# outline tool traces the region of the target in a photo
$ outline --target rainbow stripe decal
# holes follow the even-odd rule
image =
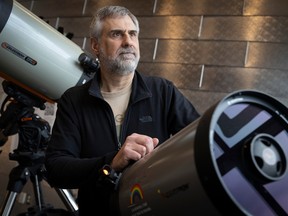
[[[143,200],[143,192],[141,186],[138,184],[136,184],[131,188],[130,193],[131,191],[130,196],[130,203],[131,205],[137,203],[142,200]]]

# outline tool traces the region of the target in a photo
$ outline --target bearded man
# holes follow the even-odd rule
[[[171,81],[158,77],[145,76],[136,71],[140,57],[139,40],[139,24],[137,18],[126,8],[118,6],[108,6],[98,10],[90,25],[91,45],[93,52],[100,62],[100,66],[93,79],[83,85],[70,88],[65,92],[57,103],[58,107],[50,141],[46,154],[47,179],[51,186],[59,188],[72,189],[78,189],[79,216],[96,215],[106,211],[105,215],[117,215],[117,209],[111,203],[111,198],[115,190],[104,182],[100,171],[103,166],[108,166],[117,173],[121,173],[130,164],[153,152],[154,148],[198,118],[199,114],[189,100],[184,97]]]

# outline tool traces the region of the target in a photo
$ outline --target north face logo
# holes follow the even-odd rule
[[[151,122],[152,122],[152,117],[150,116],[143,116],[139,118],[140,122],[144,123]]]

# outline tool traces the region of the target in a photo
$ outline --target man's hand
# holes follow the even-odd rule
[[[123,145],[117,154],[114,158],[111,164],[111,167],[116,171],[121,171],[126,167],[128,166],[131,160],[136,161],[140,159],[151,152],[152,152],[159,142],[160,141],[156,138],[152,138],[148,136],[135,133],[133,133],[133,134],[127,137]]]

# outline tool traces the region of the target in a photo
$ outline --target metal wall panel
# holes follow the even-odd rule
[[[229,16],[227,17],[204,17],[203,24],[200,39],[221,40],[233,40],[256,41],[283,42],[288,42],[288,17],[273,17],[269,16],[255,17],[243,17],[239,16],[233,17]]]
[[[140,31],[139,38],[155,38],[188,39],[197,39],[199,30],[200,22],[200,17],[182,17],[176,16],[178,17],[139,17]],[[58,26],[64,27],[67,32],[73,32],[76,37],[85,37],[89,36],[89,27],[92,17],[73,17],[71,18],[65,17],[59,19]]]
[[[75,17],[69,18],[65,17],[59,19],[58,25],[57,27],[61,26],[62,27],[63,27],[65,32],[69,32],[73,33],[75,37],[89,37],[89,26],[92,19],[92,17]]]
[[[153,17],[139,17],[140,31],[139,38],[150,38],[181,39],[196,39],[198,36],[200,24],[200,16],[155,16]]]
[[[67,17],[76,16],[81,16],[82,14],[83,9],[85,0],[60,0],[62,1],[54,0],[43,0],[39,1],[33,1],[33,3],[32,12],[38,15],[39,16],[43,16],[44,18],[55,17],[61,17],[69,16]]]
[[[157,76],[163,77],[171,81],[175,84],[176,87],[183,89],[190,89],[190,90],[194,89],[199,89],[199,85],[201,76],[201,67],[198,65],[173,64],[157,63],[140,63],[137,69],[140,72],[146,75]]]
[[[216,0],[218,1],[212,0],[158,0],[155,12],[156,15],[212,15],[241,15],[243,10],[243,4],[244,0]]]
[[[18,0],[27,8],[33,5],[32,11],[39,16],[44,16],[44,20],[48,21],[51,26],[64,28],[64,32],[71,32],[74,36],[72,40],[87,51],[91,53],[89,34],[88,30],[92,14],[100,7],[113,4],[122,5],[128,8],[138,17],[140,24],[140,44],[141,56],[139,69],[143,63],[145,69],[149,69],[148,73],[162,76],[172,80],[180,88],[198,91],[230,92],[235,89],[250,86],[273,92],[277,95],[284,96],[278,93],[279,89],[273,88],[272,84],[265,83],[266,79],[281,83],[282,89],[286,84],[288,79],[287,70],[288,49],[287,45],[288,39],[288,1],[284,0],[201,0],[118,0],[94,0],[90,1],[80,0],[67,1],[45,0],[34,1],[26,0]],[[205,64],[204,77],[202,85],[199,89],[199,68]],[[276,73],[274,69],[282,70],[281,79],[271,79],[271,74]],[[213,84],[218,77],[222,83],[216,88]],[[182,71],[179,77],[175,76],[174,71]],[[249,80],[253,75],[258,82]],[[211,70],[216,72],[208,72]]]
[[[198,91],[194,91],[190,90],[180,89],[181,92],[187,97],[189,101],[191,101],[200,114],[202,114],[209,108],[220,100],[225,96],[228,94],[224,93],[218,92]]]
[[[287,16],[288,14],[288,1],[286,0],[245,0],[243,15],[261,15],[259,16],[268,15],[283,16]]]
[[[77,45],[83,49],[86,49],[84,42],[83,38],[79,38],[76,37],[72,38],[72,41],[77,44]],[[85,52],[89,52],[89,54],[91,50],[90,47],[90,42],[87,47],[87,50],[85,50]]]
[[[244,64],[245,55],[246,49],[246,42],[233,42],[205,41],[179,40],[159,40],[156,58],[155,57],[155,62],[183,63],[186,64],[195,64],[216,65],[243,66]]]
[[[116,0],[91,0],[87,2],[87,6],[85,8],[85,15],[88,16],[92,16],[95,12],[95,11],[101,7],[108,5],[118,5],[127,7],[132,13],[137,16],[144,15],[151,15],[153,14],[154,0],[132,0],[134,1],[128,0],[120,0],[122,1]]]
[[[201,89],[206,91],[219,92],[229,92],[236,91],[242,89],[254,89],[268,93],[278,97],[285,97],[288,93],[288,89],[287,85],[283,80],[287,79],[287,72],[280,70],[265,69],[255,68],[246,68],[216,67],[205,67]],[[281,91],[278,90],[281,89]]]
[[[139,40],[139,42],[141,55],[141,59],[140,60],[144,62],[151,62],[153,61],[153,57],[154,51],[156,40],[150,39],[143,39]]]
[[[278,43],[260,43],[252,42],[254,43],[250,43],[249,48],[248,56],[246,65],[244,66],[249,67],[268,68],[279,69],[288,70],[288,44]],[[288,79],[288,72],[286,71],[287,75],[286,79]],[[287,82],[288,80],[286,80],[286,84]]]

